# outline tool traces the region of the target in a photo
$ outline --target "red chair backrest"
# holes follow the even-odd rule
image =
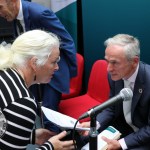
[[[94,98],[96,100],[100,102],[101,103],[105,101],[109,98],[109,92],[110,90],[108,80],[107,66],[107,62],[104,60],[98,60],[93,64],[89,79],[88,83],[88,87],[87,94]]]
[[[70,87],[73,89],[74,89],[80,93],[81,92],[82,84],[83,71],[84,67],[84,61],[83,56],[78,53],[76,54],[77,60],[77,68],[78,66],[77,71],[77,76],[71,79],[70,83]]]

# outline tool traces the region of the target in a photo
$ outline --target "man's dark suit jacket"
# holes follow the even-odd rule
[[[22,0],[22,6],[24,19],[26,32],[27,31],[36,29],[40,29],[54,33],[59,37],[61,42],[60,49],[60,55],[61,59],[58,65],[59,65],[59,70],[55,72],[55,73],[50,83],[49,84],[55,89],[61,93],[67,93],[69,92],[69,88],[70,78],[76,76],[77,74],[76,55],[76,51],[74,43],[72,38],[61,23],[54,13],[50,10],[38,4]],[[15,29],[15,33],[17,36],[17,32]]]
[[[136,79],[134,87],[132,102],[131,111],[131,117],[133,125],[134,125],[140,129],[136,132],[134,132],[131,129],[125,121],[123,113],[123,102],[117,103],[109,108],[108,108],[103,111],[97,116],[97,120],[100,122],[101,126],[100,130],[102,130],[112,123],[113,122],[120,122],[120,125],[119,130],[123,130],[122,131],[127,134],[124,138],[128,148],[130,149],[146,145],[148,145],[148,149],[150,149],[150,143],[149,145],[150,139],[150,66],[141,62],[140,61],[138,73]],[[110,97],[112,97],[118,94],[124,87],[124,85],[123,80],[116,81],[112,81],[109,75],[110,91]]]

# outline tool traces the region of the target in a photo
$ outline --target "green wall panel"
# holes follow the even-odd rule
[[[82,4],[83,26],[84,50],[86,83],[87,83],[92,65],[97,59],[103,59],[104,57],[104,52],[105,48],[103,44],[106,39],[119,33],[123,33],[130,34],[137,37],[140,40],[141,44],[141,60],[146,62],[150,64],[150,0],[82,0]]]

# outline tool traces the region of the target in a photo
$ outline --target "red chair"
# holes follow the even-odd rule
[[[72,78],[71,77],[70,84],[70,93],[68,94],[62,94],[62,99],[66,99],[74,97],[79,96],[80,92],[81,94],[82,86],[82,81],[84,66],[84,59],[82,55],[78,53],[76,54],[77,60],[77,67],[78,67],[77,69],[78,73],[76,77]]]
[[[65,100],[60,102],[59,108],[59,112],[60,112],[67,115],[77,119],[85,112],[89,110],[91,108],[102,103],[108,99],[109,97],[109,92],[110,90],[108,81],[107,76],[107,62],[104,60],[98,60],[93,64],[89,79],[87,93],[83,95]],[[89,118],[87,118],[82,120],[80,122],[89,120]]]

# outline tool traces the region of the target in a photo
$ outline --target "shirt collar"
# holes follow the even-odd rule
[[[22,4],[21,0],[20,1],[20,7],[19,12],[17,18],[19,20],[23,20],[23,13],[22,8]]]
[[[138,65],[135,72],[132,74],[132,76],[127,79],[129,82],[135,83],[136,78],[138,73],[139,65],[138,63]],[[123,78],[123,80],[124,80],[124,79]]]

